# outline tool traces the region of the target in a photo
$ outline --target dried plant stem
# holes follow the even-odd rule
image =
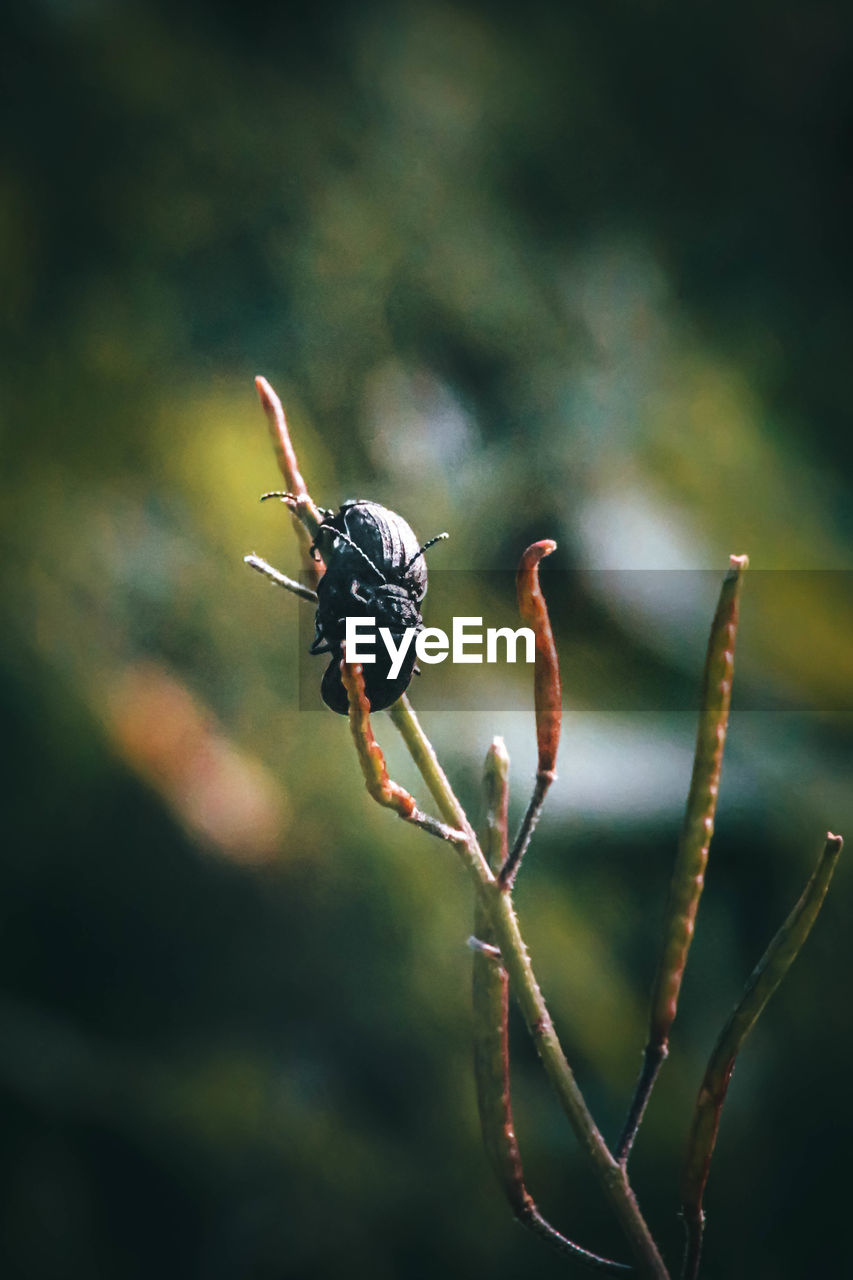
[[[843,845],[842,837],[827,832],[825,845],[814,871],[794,908],[772,941],[748,981],[741,997],[722,1030],[712,1051],[698,1095],[689,1136],[681,1187],[682,1211],[687,1235],[681,1280],[694,1280],[698,1274],[704,1227],[703,1198],[720,1122],[721,1113],[737,1056],[742,1045],[804,944],[820,910]]]
[[[298,497],[306,499],[314,520],[319,524],[321,520],[320,512],[308,495],[307,487],[299,469],[297,458],[290,437],[282,404],[276,392],[264,377],[258,375],[255,379],[255,385],[266,416],[277,461],[287,489]]]
[[[747,556],[732,556],[722,586],[710,633],[703,677],[699,722],[690,789],[665,912],[663,945],[652,993],[649,1034],[640,1075],[616,1151],[619,1162],[626,1163],[660,1067],[668,1052],[669,1033],[676,1015],[677,1005],[702,890],[712,836],[730,706],[740,586],[748,561]]]
[[[557,548],[553,540],[543,540],[528,547],[521,557],[516,576],[517,597],[522,620],[533,629],[535,638],[534,694],[538,763],[534,790],[512,848],[503,861],[499,877],[504,888],[511,889],[541,813],[546,794],[556,776],[555,767],[561,729],[561,687],[558,658],[546,604],[539,581],[539,562]]]
[[[296,498],[295,507],[291,507],[291,515],[304,566],[315,582],[322,576],[323,565],[317,563],[311,550],[312,544],[316,538],[322,521],[322,514],[311,498],[299,468],[296,454],[291,441],[282,404],[276,392],[264,377],[258,375],[254,382],[266,417],[277,462],[286,487]]]
[[[510,985],[547,1074],[581,1146],[586,1153],[632,1251],[638,1274],[651,1280],[669,1280],[669,1275],[630,1187],[625,1168],[614,1159],[590,1113],[561,1046],[524,944],[509,892],[504,891],[489,866],[460,805],[405,695],[389,711],[444,818],[467,834],[465,842],[456,846],[468,866],[510,981]]]

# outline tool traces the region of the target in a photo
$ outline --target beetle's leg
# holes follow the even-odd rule
[[[316,616],[315,619],[315,625],[314,638],[308,652],[313,655],[332,652],[322,624]]]
[[[322,559],[317,545],[320,535],[324,528],[330,527],[326,522],[326,516],[324,513],[323,519],[318,529],[317,534],[310,544],[309,551],[312,557],[316,562]]]
[[[309,550],[312,556],[316,560],[322,560],[317,545],[321,532],[325,529],[334,531],[334,525],[331,523],[335,513],[333,509],[318,507],[317,509],[321,517],[321,521],[316,536],[310,545]]]

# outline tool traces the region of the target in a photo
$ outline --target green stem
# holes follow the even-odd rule
[[[455,794],[439,762],[433,747],[423,730],[405,693],[400,699],[389,708],[390,717],[403,738],[407,748],[433,797],[445,822],[464,833],[466,837],[463,853],[477,883],[494,883],[494,877],[487,863],[464,809]]]
[[[649,1033],[643,1065],[616,1152],[622,1163],[627,1160],[662,1062],[667,1056],[670,1030],[676,1015],[679,996],[703,887],[715,815],[730,707],[740,586],[748,561],[747,556],[732,556],[723,583],[709,638],[702,684],[699,724],[689,793],[671,881],[665,917],[663,944],[652,993]]]

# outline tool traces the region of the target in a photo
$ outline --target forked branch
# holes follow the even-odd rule
[[[563,1050],[528,955],[509,892],[504,891],[493,874],[469,825],[467,843],[458,847],[474,879],[475,889],[482,902],[514,996],[549,1080],[630,1247],[638,1275],[651,1280],[669,1280],[669,1275],[628,1181],[626,1171],[611,1154],[589,1110]],[[460,814],[463,830],[468,821],[405,694],[389,711],[443,816],[452,820]]]
[[[509,1007],[509,982],[499,948],[495,945],[493,928],[481,897],[475,901],[472,984],[475,1078],[482,1133],[487,1156],[514,1214],[521,1223],[563,1253],[601,1274],[622,1275],[632,1272],[632,1268],[590,1252],[565,1237],[544,1218],[527,1189],[514,1124],[511,1101],[508,1017]],[[484,771],[486,809],[483,851],[490,866],[497,871],[506,862],[507,846],[508,756],[502,739],[496,737],[487,754]]]

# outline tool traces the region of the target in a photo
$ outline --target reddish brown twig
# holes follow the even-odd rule
[[[340,666],[342,679],[349,698],[349,721],[360,764],[368,792],[377,803],[394,811],[403,819],[442,839],[455,843],[464,842],[467,838],[465,834],[420,811],[412,795],[389,778],[383,753],[373,734],[370,718],[370,704],[366,696],[361,665],[341,661]]]
[[[561,689],[558,659],[546,603],[539,582],[539,562],[557,548],[553,540],[543,540],[528,547],[520,560],[516,580],[519,609],[523,621],[533,629],[535,637],[534,699],[538,754],[537,773],[533,792],[514,844],[501,869],[499,879],[502,887],[510,890],[539,818],[547,791],[553,781],[561,728]]]
[[[322,520],[322,514],[312,499],[299,469],[296,454],[292,444],[282,404],[276,392],[264,377],[257,376],[255,383],[268,424],[277,462],[287,490],[293,501],[288,503],[296,532],[304,566],[315,586],[324,571],[323,562],[316,559],[312,551],[312,545]]]

